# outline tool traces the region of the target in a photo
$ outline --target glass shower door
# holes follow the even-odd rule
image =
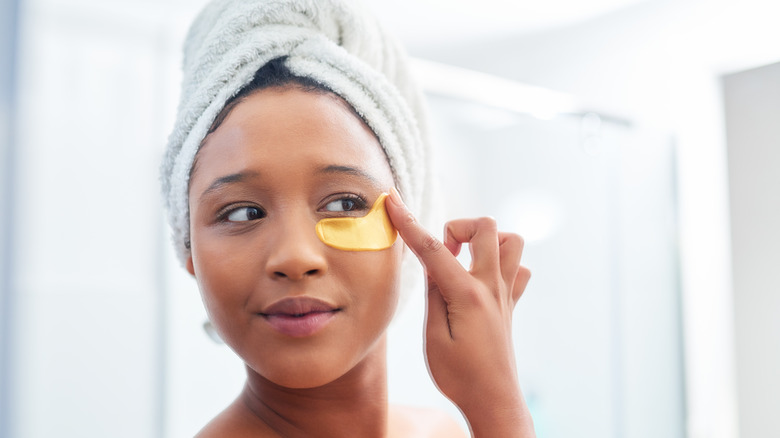
[[[673,146],[670,137],[590,114],[565,116],[544,120],[453,98],[429,96],[441,189],[447,218],[489,215],[496,218],[500,229],[516,232],[525,237],[524,264],[532,270],[532,279],[515,312],[514,334],[520,378],[540,438],[597,437],[680,437],[684,435],[681,331],[676,240]],[[468,264],[468,251],[464,251],[463,262]]]

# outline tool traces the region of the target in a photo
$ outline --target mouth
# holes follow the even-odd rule
[[[337,313],[342,309],[325,301],[309,297],[288,297],[273,303],[259,313],[269,324],[275,330],[281,334],[292,337],[304,337],[313,335],[325,328]]]

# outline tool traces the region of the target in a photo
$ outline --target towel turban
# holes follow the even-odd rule
[[[349,103],[375,133],[386,155],[397,184],[407,203],[424,223],[427,216],[425,206],[430,204],[430,156],[424,121],[422,94],[411,79],[406,56],[397,41],[388,35],[373,17],[364,12],[358,3],[347,0],[217,0],[208,4],[191,26],[184,45],[182,89],[175,126],[170,136],[161,169],[162,187],[176,252],[182,264],[189,257],[189,176],[196,154],[212,123],[227,101],[251,81],[258,70],[270,61],[284,57],[284,64],[294,75],[312,79],[329,89]]]

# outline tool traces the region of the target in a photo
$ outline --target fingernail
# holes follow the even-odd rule
[[[405,207],[405,205],[398,191],[395,187],[391,187],[389,195],[390,200],[396,205],[400,207]]]

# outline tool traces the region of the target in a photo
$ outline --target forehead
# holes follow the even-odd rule
[[[255,92],[236,105],[220,126],[206,138],[198,154],[191,181],[191,190],[197,185],[207,184],[209,180],[231,173],[250,170],[269,175],[292,172],[304,177],[308,170],[335,165],[357,168],[389,186],[393,184],[392,172],[379,142],[369,127],[356,115],[345,101],[331,93],[305,91],[298,88],[272,88]]]

